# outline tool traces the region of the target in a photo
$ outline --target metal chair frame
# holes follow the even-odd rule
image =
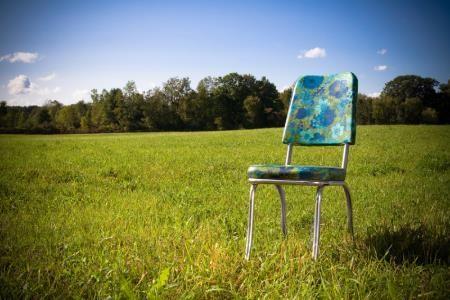
[[[256,189],[259,184],[271,184],[275,186],[280,196],[281,204],[281,227],[284,237],[287,237],[286,211],[286,201],[285,192],[281,185],[296,185],[317,186],[313,230],[312,255],[313,259],[317,260],[319,253],[320,225],[320,214],[323,189],[327,186],[342,186],[345,193],[347,205],[347,224],[348,230],[352,238],[354,238],[352,205],[350,191],[345,181],[317,181],[295,180],[256,179],[249,178],[249,183],[251,184],[250,191],[250,196],[246,245],[245,259],[248,260],[250,256],[253,239],[254,215],[254,206]],[[347,142],[344,146],[341,168],[346,172],[347,168],[349,151],[349,145]],[[288,144],[285,166],[291,164],[293,149],[294,144]]]

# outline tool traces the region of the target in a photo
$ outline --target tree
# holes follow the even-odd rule
[[[91,132],[93,128],[93,125],[91,115],[91,107],[89,107],[89,108],[85,115],[81,117],[80,122],[80,127],[81,131],[87,133],[87,132]]]
[[[261,127],[264,121],[264,106],[260,98],[256,96],[248,96],[244,101],[244,106],[247,124],[246,128],[247,127],[252,128],[256,128]]]
[[[154,89],[147,92],[145,98],[146,106],[145,104],[144,117],[146,126],[151,130],[174,130],[179,128],[181,121],[175,110],[171,107],[167,101],[166,96],[162,90],[158,87],[154,88]]]
[[[292,87],[288,87],[290,88],[285,89],[280,93],[279,94],[279,99],[283,104],[285,114],[287,115],[289,109],[290,103],[292,96],[292,91],[293,91]]]
[[[373,99],[372,104],[373,104],[372,109],[372,116],[375,124],[396,124],[397,120],[396,108],[397,104],[396,100],[392,97],[387,96],[383,96],[378,98]]]
[[[404,119],[402,123],[411,124],[419,124],[421,120],[421,114],[423,109],[423,105],[421,100],[419,98],[415,97],[416,98],[407,98],[404,103],[400,104],[403,111]]]
[[[439,118],[440,123],[446,123],[446,124],[450,123],[450,78],[445,85],[445,83],[444,83],[439,86],[440,91],[438,95],[439,100],[437,105],[436,108]]]
[[[42,106],[8,106],[5,101],[0,102],[0,132],[117,132],[141,130],[204,130],[269,127],[283,125],[289,106],[292,95],[292,87],[278,93],[275,86],[265,77],[258,79],[249,74],[229,73],[222,77],[206,77],[201,79],[195,91],[191,88],[189,78],[171,78],[165,82],[161,88],[157,87],[144,93],[138,91],[135,82],[130,81],[122,88],[103,89],[100,94],[95,88],[91,92],[92,103],[79,102],[71,105],[65,105],[55,100],[50,100]],[[439,86],[439,90],[435,90],[437,84],[436,80],[413,75],[398,76],[387,83],[381,97],[371,98],[362,94],[358,94],[357,113],[356,118],[358,124],[387,124],[450,123],[450,81]]]
[[[69,106],[65,106],[59,110],[56,116],[56,120],[57,128],[64,132],[73,132],[80,127],[80,117],[77,112],[77,109],[75,105],[67,105]]]
[[[286,115],[284,113],[284,106],[279,97],[278,92],[275,85],[269,81],[264,75],[261,79],[256,81],[256,95],[260,98],[263,108],[264,113],[262,123],[257,127],[267,126],[271,127],[276,126],[280,126],[282,125]]]
[[[434,108],[426,108],[422,111],[421,116],[422,122],[428,124],[435,124],[439,121],[438,116],[436,110],[432,109]]]
[[[194,101],[195,110],[194,117],[197,129],[201,129],[212,130],[216,128],[216,126],[214,122],[216,109],[214,100],[213,95],[214,91],[217,87],[217,79],[209,76],[199,81],[197,88],[197,92]]]
[[[363,94],[358,94],[357,101],[357,107],[356,120],[357,124],[372,124],[373,120],[372,121],[373,100],[373,98],[371,98]]]
[[[230,73],[217,79],[217,85],[213,92],[217,110],[215,119],[217,124],[220,124],[220,129],[234,129],[243,127],[245,118],[243,104],[246,97],[252,94],[252,93],[256,88],[256,79],[251,75],[241,75],[237,73]]]
[[[425,106],[433,107],[435,103],[436,97],[436,88],[439,82],[434,79],[430,78],[423,78],[419,76],[413,75],[402,75],[404,76],[399,76],[390,81],[386,83],[381,95],[391,97],[397,99],[401,102],[405,101],[408,98],[418,98],[422,101]]]

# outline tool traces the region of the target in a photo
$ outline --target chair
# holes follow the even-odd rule
[[[349,233],[353,239],[352,206],[350,192],[345,180],[348,160],[349,146],[355,143],[356,126],[355,117],[358,88],[358,82],[356,76],[349,72],[325,76],[303,76],[296,81],[283,134],[282,142],[287,145],[287,152],[285,164],[251,165],[248,170],[248,179],[251,184],[245,259],[249,260],[252,244],[254,221],[254,206],[256,189],[259,184],[270,184],[275,185],[281,200],[281,226],[283,234],[287,236],[285,192],[281,186],[286,184],[317,186],[313,231],[312,254],[313,259],[317,260],[319,252],[320,222],[320,213],[323,189],[327,186],[342,186],[345,193],[347,204],[347,224]],[[291,165],[291,160],[294,146],[300,145],[308,146],[343,145],[343,155],[341,167]]]

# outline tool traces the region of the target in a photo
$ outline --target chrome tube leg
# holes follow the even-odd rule
[[[317,260],[319,252],[320,227],[320,211],[321,207],[322,193],[324,186],[320,186],[317,188],[316,197],[315,209],[314,218],[314,228],[313,239],[312,252],[313,260]]]
[[[286,212],[286,195],[284,190],[281,185],[276,185],[276,187],[280,196],[281,204],[281,226],[284,237],[288,236],[287,235],[287,231]]]
[[[343,186],[346,198],[347,206],[347,219],[348,231],[353,239],[354,238],[353,221],[352,205],[350,191],[346,183]]]
[[[257,184],[252,184],[250,190],[250,199],[249,206],[248,223],[246,241],[246,245],[245,260],[249,260],[252,245],[253,231],[254,211],[254,201]]]

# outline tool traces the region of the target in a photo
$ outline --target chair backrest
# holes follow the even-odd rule
[[[358,81],[355,75],[349,71],[337,74],[324,76],[305,76],[301,77],[296,81],[291,100],[283,135],[283,143],[297,145],[331,145],[354,144],[356,135],[356,105],[358,90]]]

